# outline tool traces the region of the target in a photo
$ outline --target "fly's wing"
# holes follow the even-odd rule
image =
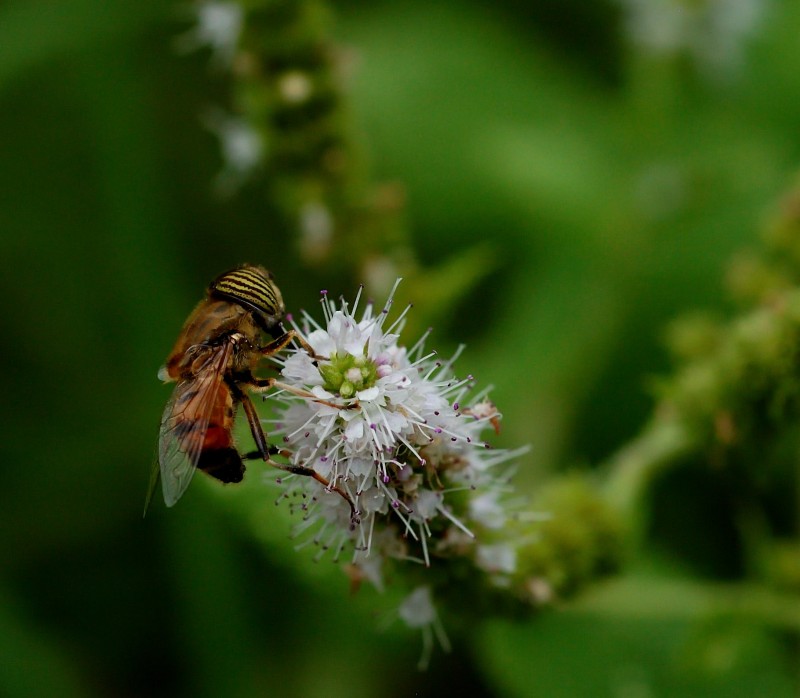
[[[145,517],[149,508],[153,495],[154,494],[158,484],[160,469],[159,463],[157,457],[153,459],[153,460],[144,507],[143,512],[143,518]]]
[[[160,430],[158,455],[159,467],[150,479],[153,490],[160,471],[165,504],[169,507],[173,506],[187,489],[195,471],[202,452],[210,420],[220,393],[220,387],[229,365],[234,343],[227,341],[217,346],[202,348],[209,355],[192,377],[178,382],[163,414]]]

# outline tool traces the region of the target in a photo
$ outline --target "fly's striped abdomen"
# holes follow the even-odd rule
[[[210,286],[209,291],[211,295],[228,299],[240,303],[253,309],[276,322],[282,318],[285,311],[283,300],[279,290],[271,280],[267,272],[261,267],[247,265],[232,270],[221,275]]]

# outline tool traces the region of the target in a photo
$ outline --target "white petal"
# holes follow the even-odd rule
[[[310,391],[314,396],[321,399],[330,400],[335,397],[333,394],[327,391],[321,386],[317,385],[312,387]]]
[[[381,393],[381,389],[377,386],[373,386],[373,387],[357,392],[356,396],[359,401],[371,401],[376,399]]]
[[[489,492],[472,498],[470,502],[470,518],[490,529],[498,529],[505,525],[506,521],[506,515],[494,492]]]
[[[345,430],[345,437],[349,440],[356,440],[361,438],[364,434],[364,420],[352,420],[347,426]]]
[[[385,513],[388,509],[389,501],[384,491],[376,487],[372,487],[364,492],[359,498],[359,506],[366,512],[372,512]]]
[[[476,554],[476,564],[482,569],[488,572],[499,572],[509,574],[515,573],[517,563],[517,557],[516,550],[509,545],[499,544],[495,545],[483,545],[478,547]]]
[[[322,356],[328,356],[335,351],[336,347],[334,342],[329,333],[323,330],[314,330],[306,336],[306,339],[313,348],[316,353]]]
[[[419,628],[427,626],[433,623],[437,617],[429,587],[419,587],[407,597],[399,607],[398,612],[401,619],[410,627],[415,628]]]
[[[433,518],[436,514],[437,509],[441,502],[441,494],[430,490],[420,490],[418,495],[414,502],[414,518],[428,520]]]

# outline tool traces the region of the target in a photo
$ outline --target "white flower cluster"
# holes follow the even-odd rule
[[[316,357],[299,348],[280,360],[283,383],[292,390],[279,393],[280,414],[272,431],[283,438],[284,451],[294,465],[312,468],[351,500],[356,516],[346,498],[306,476],[281,477],[282,499],[289,499],[294,510],[303,512],[296,533],[305,537],[298,547],[312,543],[319,546],[318,558],[330,550],[336,560],[345,552],[351,557],[347,568],[355,584],[365,579],[381,590],[387,561],[411,560],[429,567],[441,558],[467,557],[476,568],[499,580],[515,571],[515,548],[497,543],[491,532],[502,530],[509,518],[505,497],[508,474],[498,467],[519,453],[492,449],[483,439],[484,432],[498,430],[500,414],[487,397],[488,389],[471,396],[474,377],[455,378],[452,367],[457,355],[444,362],[423,348],[428,332],[409,349],[398,342],[408,308],[386,327],[396,283],[385,306],[377,312],[370,302],[357,319],[361,291],[351,308],[344,300],[337,305],[323,292],[324,327],[305,313],[298,329],[316,353]]]
[[[191,7],[197,24],[177,39],[176,43],[179,50],[187,52],[207,47],[211,49],[213,60],[219,66],[229,67],[233,61],[244,22],[244,11],[241,3],[228,0],[200,0]]]
[[[223,197],[227,197],[233,194],[252,177],[262,163],[265,150],[263,138],[251,125],[247,120],[227,113],[221,109],[210,108],[204,115],[203,122],[207,129],[218,138],[224,168],[215,177],[214,186],[216,193]]]
[[[656,54],[676,54],[683,51],[693,58],[702,72],[713,78],[725,78],[736,72],[743,60],[746,41],[758,28],[768,6],[768,0],[702,0],[698,2],[686,2],[682,0],[618,0],[626,12],[626,28],[631,40]]]

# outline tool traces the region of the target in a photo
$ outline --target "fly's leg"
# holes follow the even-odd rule
[[[312,346],[295,330],[291,329],[286,332],[266,345],[259,348],[259,352],[265,357],[269,357],[279,352],[287,346],[293,341],[296,341],[309,355],[313,360],[327,360],[327,357],[321,356],[316,354]]]
[[[282,464],[272,460],[270,454],[278,453],[282,455],[292,455],[269,446],[254,405],[248,395],[234,384],[231,386],[234,397],[240,401],[245,411],[250,429],[257,447],[257,451],[246,455],[245,458],[260,458],[265,462],[272,466],[290,473],[311,477],[324,486],[326,490],[335,492],[345,499],[350,508],[352,525],[356,525],[359,521],[359,514],[349,494],[335,484],[331,484],[328,480],[313,469],[305,466]]]
[[[336,409],[356,409],[360,408],[360,403],[356,400],[347,404],[341,404],[320,398],[309,391],[286,384],[274,378],[259,379],[251,375],[243,376],[242,382],[246,382],[248,386],[259,392],[263,392],[274,387],[289,392],[293,394]]]
[[[357,400],[345,405],[338,404],[318,397],[309,391],[297,388],[281,382],[274,378],[264,379],[255,378],[251,373],[244,373],[237,376],[237,380],[245,382],[252,388],[259,391],[265,391],[273,387],[281,389],[301,397],[311,399],[318,403],[338,409],[358,409],[360,405]],[[296,330],[292,329],[266,345],[257,349],[263,357],[270,357],[283,349],[294,340],[301,346],[314,361],[327,361],[328,357],[316,354],[313,348]]]

